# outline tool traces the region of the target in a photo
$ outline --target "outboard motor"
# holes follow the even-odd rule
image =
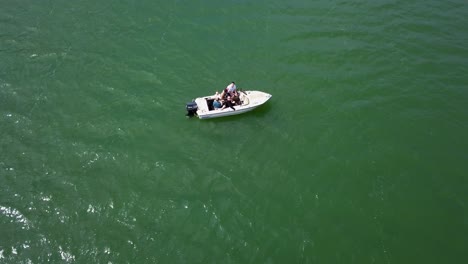
[[[198,109],[198,107],[196,103],[196,102],[193,101],[186,104],[187,115],[188,117],[192,117],[195,116]]]

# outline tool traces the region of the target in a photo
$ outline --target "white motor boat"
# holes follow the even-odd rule
[[[240,104],[233,106],[234,109],[227,107],[223,109],[214,109],[213,105],[213,101],[219,96],[218,94],[202,97],[197,98],[192,101],[186,105],[187,115],[192,116],[196,115],[201,119],[205,119],[212,118],[228,116],[240,114],[250,111],[260,106],[268,101],[271,97],[273,96],[267,93],[259,91],[239,91]]]

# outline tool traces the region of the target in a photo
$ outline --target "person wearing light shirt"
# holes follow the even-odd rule
[[[226,87],[227,93],[231,94],[231,95],[236,91],[236,87],[235,82],[233,82]]]

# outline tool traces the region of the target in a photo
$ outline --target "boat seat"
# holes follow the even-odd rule
[[[240,105],[248,105],[249,103],[249,98],[248,97],[244,95],[244,96],[241,97],[242,104]]]

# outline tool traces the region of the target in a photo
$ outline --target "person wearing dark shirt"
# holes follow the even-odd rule
[[[226,108],[227,107],[229,107],[234,110],[236,109],[233,107],[235,104],[232,100],[231,96],[227,96],[227,98],[228,99],[224,100],[223,107],[221,108],[222,110]]]

